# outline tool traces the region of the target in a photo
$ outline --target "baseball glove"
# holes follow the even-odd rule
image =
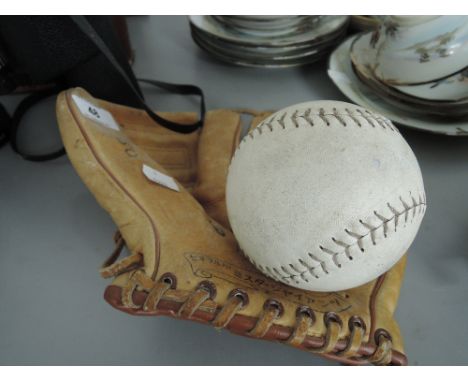
[[[372,282],[350,290],[331,293],[308,292],[281,284],[260,273],[242,254],[229,227],[225,203],[225,184],[229,162],[238,143],[241,129],[240,113],[227,110],[208,111],[203,129],[189,134],[179,134],[158,126],[143,111],[94,99],[82,89],[71,89],[60,94],[57,101],[57,115],[63,142],[73,166],[102,207],[110,213],[118,228],[115,238],[116,248],[101,270],[101,276],[114,278],[104,293],[106,301],[119,310],[136,315],[164,315],[206,323],[247,337],[277,341],[348,364],[407,365],[399,328],[393,316],[405,267],[405,257],[388,272]],[[183,123],[192,122],[197,117],[190,113],[162,113],[164,117]],[[120,260],[119,256],[125,245],[130,255]],[[259,115],[252,122],[253,127],[268,114]]]

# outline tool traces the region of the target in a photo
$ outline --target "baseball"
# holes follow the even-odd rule
[[[284,284],[311,291],[338,291],[359,286],[373,280],[387,271],[402,257],[414,239],[426,210],[426,200],[421,172],[415,155],[397,129],[387,118],[350,103],[334,101],[318,101],[299,104],[281,110],[266,119],[243,138],[233,157],[228,173],[226,197],[229,220],[242,251],[261,272]]]

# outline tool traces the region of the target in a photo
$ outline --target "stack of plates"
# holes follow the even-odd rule
[[[280,67],[300,65],[313,62],[328,54],[333,47],[339,43],[345,35],[349,20],[349,16],[190,16],[189,20],[193,39],[200,47],[219,59],[236,65],[267,67]]]

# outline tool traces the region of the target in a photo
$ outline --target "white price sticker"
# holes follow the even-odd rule
[[[118,131],[120,130],[118,125],[110,112],[106,110],[96,106],[80,97],[76,95],[72,95],[72,98],[82,114],[86,117],[108,128]]]
[[[148,166],[144,164],[143,165],[142,170],[144,174],[149,180],[163,186],[173,190],[179,192],[179,188],[177,184],[172,177],[162,173],[159,171]]]

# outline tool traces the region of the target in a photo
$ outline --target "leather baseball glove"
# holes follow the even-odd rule
[[[396,307],[405,266],[405,257],[388,272],[372,282],[350,290],[331,293],[308,292],[281,284],[260,273],[241,252],[229,227],[225,203],[225,184],[229,162],[239,140],[241,129],[240,113],[228,110],[208,111],[203,129],[189,134],[179,134],[156,125],[143,111],[94,99],[82,89],[71,89],[60,94],[57,101],[57,115],[63,142],[73,166],[101,206],[110,213],[118,228],[115,238],[116,248],[101,270],[102,277],[114,278],[104,293],[106,301],[119,310],[136,315],[164,315],[211,324],[216,328],[224,328],[243,336],[280,342],[348,364],[407,365],[399,328],[392,315]],[[193,122],[197,117],[191,113],[160,113],[165,117],[181,123]],[[253,127],[269,113],[259,114],[252,121]],[[119,256],[125,245],[130,255],[119,260]]]

